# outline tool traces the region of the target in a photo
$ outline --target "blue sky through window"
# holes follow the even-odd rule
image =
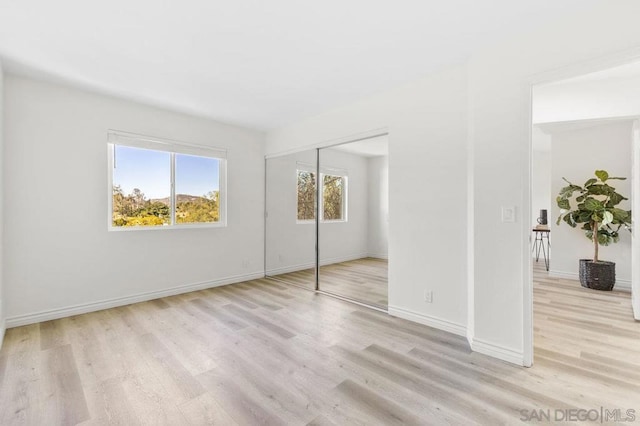
[[[184,194],[198,196],[203,196],[210,192],[219,190],[219,164],[220,160],[212,158],[194,156],[182,154],[176,154],[176,194]]]
[[[121,187],[125,195],[131,194],[134,188],[140,189],[145,195],[147,199],[156,199],[170,197],[170,154],[171,153],[116,145],[115,150],[115,167],[113,171],[113,184]],[[185,194],[197,196],[202,196],[211,191],[219,190],[219,159],[179,154],[176,154],[176,194]]]

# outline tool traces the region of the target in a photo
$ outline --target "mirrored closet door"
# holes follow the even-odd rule
[[[319,264],[319,290],[370,305],[386,309],[388,304],[388,157],[388,139],[386,135],[355,142],[319,149]]]
[[[388,213],[389,209],[388,176],[388,137],[384,135],[353,142],[266,159],[265,275],[276,280],[335,295],[386,310],[388,303]]]

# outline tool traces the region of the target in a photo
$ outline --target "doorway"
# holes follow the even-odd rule
[[[637,119],[640,114],[640,91],[633,92],[640,79],[640,61],[612,68],[532,86],[531,172],[531,255],[529,261],[533,271],[532,299],[536,357],[553,359],[555,354],[568,354],[580,351],[585,354],[602,353],[605,349],[598,346],[597,334],[606,328],[612,336],[618,334],[624,347],[624,336],[639,306],[637,246],[639,242],[625,225],[600,228],[600,232],[613,228],[616,232],[615,238],[600,240],[600,259],[616,262],[616,276],[613,291],[601,291],[581,286],[579,280],[579,259],[594,259],[594,243],[587,238],[589,230],[581,229],[585,222],[576,223],[566,214],[587,197],[576,200],[580,193],[576,192],[569,197],[570,208],[556,199],[569,184],[584,186],[591,184],[607,185],[626,198],[615,207],[633,213],[633,219],[637,219],[638,169],[640,147]],[[535,237],[540,226],[537,220],[546,210],[550,245],[547,250],[548,264],[538,257],[540,249]],[[608,174],[596,174],[596,170],[606,170]],[[562,217],[560,224],[556,225],[557,218]],[[593,342],[584,347],[586,341]]]

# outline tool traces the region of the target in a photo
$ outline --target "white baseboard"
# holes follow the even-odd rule
[[[388,310],[389,315],[425,325],[461,336],[466,337],[466,327],[463,325],[439,318],[415,312],[407,309],[389,305]]]
[[[314,268],[315,266],[315,262],[310,262],[306,263],[275,268],[269,269],[266,271],[266,275],[272,276]],[[324,266],[332,264],[339,263],[356,260],[368,257],[370,256],[367,254],[357,254],[351,255],[324,259],[320,261],[320,266]]]
[[[550,269],[549,276],[553,278],[567,279],[577,281],[579,281],[579,274],[575,272],[559,271]],[[624,291],[631,291],[631,280],[626,280],[616,279],[614,289]]]
[[[470,341],[472,351],[480,353],[511,363],[521,366],[524,366],[524,358],[523,353],[518,351],[475,338]]]
[[[6,319],[6,327],[10,328],[82,314],[131,304],[194,291],[262,278],[264,277],[264,272],[255,272],[255,273],[233,276],[215,280],[189,284],[156,291],[141,293],[134,295],[75,305],[68,307],[54,309],[12,317]]]

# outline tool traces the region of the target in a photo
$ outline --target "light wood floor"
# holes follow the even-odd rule
[[[321,266],[319,277],[320,289],[324,291],[386,309],[388,305],[388,261],[371,257]],[[274,278],[311,289],[315,289],[315,269],[307,269],[299,271],[278,275]]]
[[[545,273],[536,270],[535,301],[536,366],[521,368],[471,352],[465,339],[289,285],[262,279],[8,330],[0,358],[0,425],[112,424],[219,424],[223,425],[284,424],[385,424],[518,424],[521,409],[548,408],[640,408],[640,326],[631,320],[628,294],[582,290],[576,282],[548,279]]]

